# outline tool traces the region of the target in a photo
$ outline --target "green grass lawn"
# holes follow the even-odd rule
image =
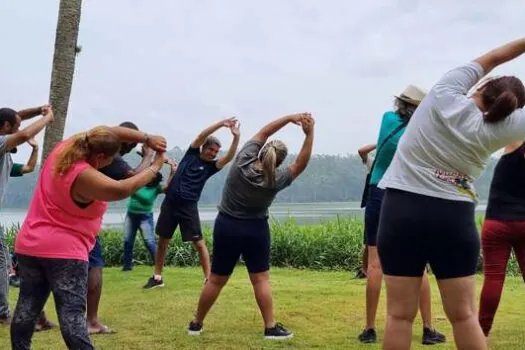
[[[97,349],[269,349],[273,348],[322,349],[379,349],[381,345],[362,345],[357,342],[356,337],[364,325],[364,304],[365,280],[352,280],[349,272],[317,272],[288,269],[272,269],[272,280],[276,318],[296,333],[294,339],[286,342],[271,342],[263,340],[261,320],[245,270],[239,267],[206,320],[205,331],[201,337],[190,337],[186,335],[186,326],[192,316],[202,284],[201,270],[196,268],[168,268],[165,273],[166,287],[145,291],[141,288],[152,271],[150,267],[140,267],[129,273],[124,273],[114,267],[105,270],[104,290],[100,310],[102,321],[119,332],[113,335],[100,335],[92,337]],[[522,279],[508,278],[491,339],[491,349],[523,349],[525,342],[525,333],[522,326],[525,315],[525,290]],[[453,349],[451,328],[444,317],[436,284],[433,283],[433,306],[435,327],[447,335],[449,343],[435,347],[443,349]],[[32,349],[65,349],[59,330],[35,334]],[[428,348],[421,345],[421,325],[419,317],[414,328],[413,341],[414,349]],[[8,327],[0,328],[0,349],[10,349]],[[380,304],[378,324],[379,336],[383,334],[385,307],[384,298]],[[10,299],[14,308],[17,295],[17,289],[11,289]],[[48,304],[47,309],[52,319],[56,320],[53,304]]]

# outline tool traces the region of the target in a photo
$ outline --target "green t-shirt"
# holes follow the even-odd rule
[[[388,168],[393,158],[397,148],[398,143],[406,128],[402,128],[386,142],[376,154],[374,167],[371,175],[370,182],[371,185],[377,185],[380,181]],[[376,144],[378,148],[388,136],[405,121],[395,112],[386,112],[383,116],[378,139]]]
[[[24,175],[22,171],[22,170],[24,166],[23,164],[15,163],[14,163],[11,169],[10,173],[10,177],[20,177]]]
[[[162,187],[160,185],[156,187],[151,187],[145,186],[136,191],[130,198],[128,204],[128,211],[132,213],[147,214],[152,212],[155,201],[158,195],[163,192]]]

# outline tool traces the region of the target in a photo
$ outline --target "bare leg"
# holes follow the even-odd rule
[[[87,304],[87,322],[90,333],[97,332],[105,326],[98,321],[98,310],[101,297],[102,289],[102,283],[103,277],[102,268],[98,267],[94,268],[90,268],[88,274],[88,281]]]
[[[452,325],[457,349],[478,349],[482,350],[487,349],[486,340],[478,320],[475,304],[475,293],[476,283],[474,276],[438,280],[440,291],[445,312]]]
[[[207,280],[210,275],[210,259],[208,250],[205,242],[202,238],[198,241],[193,241],[192,243],[194,247],[197,251],[199,255],[204,277]]]
[[[208,283],[205,284],[203,288],[199,299],[197,311],[195,316],[195,320],[197,323],[202,325],[207,314],[217,299],[222,289],[227,282],[230,276],[220,276],[212,273],[209,278]]]
[[[431,289],[428,275],[425,271],[425,273],[422,280],[420,292],[420,297],[419,304],[421,315],[423,322],[423,326],[427,328],[432,328],[432,324],[431,301]]]
[[[154,274],[159,276],[163,274],[162,273],[165,261],[166,253],[169,245],[170,239],[159,237],[157,244],[157,249],[155,259],[155,263]]]
[[[250,278],[253,288],[256,300],[262,316],[265,328],[272,328],[275,326],[275,322],[273,314],[273,304],[272,293],[271,288],[269,282],[269,271],[264,272],[249,274]]]
[[[402,350],[411,348],[412,328],[414,319],[417,313],[421,286],[421,277],[406,277],[390,276],[386,275],[385,279],[387,290],[387,319],[384,338],[383,349],[388,350]]]
[[[369,255],[369,259],[367,275],[366,294],[366,328],[369,329],[375,328],[376,315],[380,296],[383,274],[376,246],[368,246]]]

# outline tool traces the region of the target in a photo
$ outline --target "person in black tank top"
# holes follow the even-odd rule
[[[484,281],[480,298],[479,321],[484,333],[488,337],[498,307],[502,292],[507,264],[513,249],[522,273],[525,279],[525,142],[508,146],[496,167],[491,185],[485,220],[482,231],[482,243],[484,274]]]

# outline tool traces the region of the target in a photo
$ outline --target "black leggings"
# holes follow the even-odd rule
[[[20,292],[11,327],[11,336],[12,350],[25,350],[31,348],[31,340],[37,320],[50,293],[53,293],[62,336],[68,348],[77,350],[94,349],[88,333],[85,313],[86,309],[87,287],[88,263],[80,260],[39,258],[22,255],[17,255],[19,267],[20,285]]]
[[[475,204],[468,202],[447,200],[393,189],[387,189],[383,201],[380,218],[378,237],[378,251],[384,275],[411,277],[421,277],[428,262],[437,279],[443,279],[465,277],[475,274],[480,251],[480,239],[475,223]]]

